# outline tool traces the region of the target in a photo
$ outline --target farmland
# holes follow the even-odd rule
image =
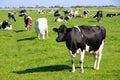
[[[23,19],[23,17],[19,17],[18,14],[14,14],[17,20],[17,22],[11,21],[11,23],[13,27],[13,29],[8,31],[6,30],[0,30],[0,80],[120,80],[120,16],[113,17],[111,18],[105,17],[106,13],[120,13],[120,8],[110,8],[106,7],[108,8],[84,8],[78,13],[82,14],[83,10],[89,10],[90,12],[88,16],[92,15],[90,14],[94,14],[99,10],[103,10],[104,17],[103,17],[101,21],[99,22],[95,22],[97,21],[93,18],[74,18],[68,21],[69,22],[64,22],[58,23],[60,22],[54,22],[54,18],[53,14],[49,14],[47,13],[43,14],[39,14],[38,15],[37,10],[27,10],[27,14],[31,16],[33,20],[33,23],[29,32],[25,30],[25,25]],[[90,53],[85,55],[84,66],[85,72],[82,74],[79,69],[80,68],[79,59],[79,54],[77,55],[75,59],[76,71],[75,73],[70,72],[71,68],[70,56],[69,55],[66,47],[64,42],[62,43],[57,43],[55,40],[57,36],[57,34],[51,30],[53,29],[51,28],[58,27],[62,24],[65,24],[66,26],[71,27],[77,25],[100,25],[105,27],[106,28],[107,34],[103,51],[103,54],[100,66],[100,70],[99,71],[93,70],[93,57]],[[34,23],[36,19],[40,18],[44,17],[48,19],[49,33],[49,37],[44,40],[38,40],[37,35],[34,29]],[[18,12],[19,8],[14,10],[0,10],[0,22],[8,19],[6,14],[10,11],[15,12],[13,11]]]

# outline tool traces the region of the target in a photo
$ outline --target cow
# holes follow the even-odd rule
[[[119,16],[120,16],[120,13],[107,13],[106,16],[107,17]]]
[[[16,17],[15,19],[14,13],[10,12],[8,12],[8,21],[10,21],[10,19],[14,20],[16,23]]]
[[[26,13],[22,13],[18,16],[22,16],[20,17],[24,16],[24,20],[25,26],[27,31],[30,31],[30,27],[32,24],[32,17],[27,15]]]
[[[74,15],[68,15],[64,17],[62,16],[59,17],[54,20],[56,22],[66,22],[74,17],[72,16]]]
[[[93,17],[96,18],[97,22],[99,22],[103,16],[103,12],[100,10],[98,11],[97,11],[96,15]]]
[[[54,12],[54,16],[60,16],[60,12],[61,11],[57,10]]]
[[[65,20],[63,16],[61,16],[59,17],[54,19],[55,22],[65,22]]]
[[[20,13],[26,13],[28,11],[24,9],[20,11],[18,12]]]
[[[70,13],[70,12],[71,11],[67,10],[62,11],[64,12],[64,15],[66,15]]]
[[[72,72],[75,72],[74,58],[76,54],[76,53],[80,53],[81,54],[80,61],[80,66],[81,64],[80,70],[82,74],[84,71],[83,67],[83,63],[85,52],[86,51],[92,53],[93,53],[94,57],[94,68],[95,70],[99,70],[100,67],[99,67],[102,55],[102,50],[103,48],[106,35],[106,29],[104,27],[98,26],[83,26],[85,25],[79,26],[75,26],[71,28],[67,28],[64,24],[62,26],[61,24],[59,28],[53,28],[53,32],[54,31],[58,33],[58,37],[56,39],[57,42],[65,42],[66,44],[66,46],[68,50],[71,57],[72,67]]]
[[[38,9],[38,13],[40,14],[44,14],[46,12],[42,9]]]
[[[4,21],[0,23],[0,29],[7,30],[11,30],[12,29],[12,25],[7,21]]]
[[[73,18],[75,16],[71,15],[66,16],[64,18],[65,22]]]
[[[87,16],[89,12],[90,11],[83,11],[83,14],[86,18]]]
[[[77,17],[79,12],[78,10],[75,10],[73,15],[75,16],[73,17]]]
[[[45,39],[45,34],[48,38],[48,23],[46,18],[40,18],[35,21],[35,26],[34,27],[36,32],[38,36],[38,39],[42,39],[40,38]]]
[[[28,32],[29,30],[30,32],[30,27],[32,24],[32,20],[31,16],[29,16],[25,15],[24,18],[25,26]]]

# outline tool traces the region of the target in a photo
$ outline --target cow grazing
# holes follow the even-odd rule
[[[35,26],[34,27],[36,32],[38,36],[38,39],[42,39],[40,38],[45,39],[45,33],[48,38],[48,26],[47,19],[45,18],[40,18],[35,21]]]
[[[42,9],[38,9],[38,13],[40,14],[44,14],[46,12]]]
[[[9,30],[13,29],[12,28],[12,26],[8,21],[4,21],[0,23],[0,29]]]
[[[26,26],[27,31],[30,31],[30,27],[32,24],[32,20],[31,16],[27,16],[26,13],[22,13],[18,16],[22,16],[20,17],[24,16],[25,28]]]
[[[20,13],[26,13],[28,11],[24,9],[20,11],[18,12]]]
[[[67,15],[71,12],[68,10],[64,10],[63,13],[64,11],[64,15]]]
[[[56,22],[65,22],[73,18],[73,15],[68,15],[64,17],[62,16],[59,17],[54,20]]]
[[[83,67],[83,63],[85,52],[86,51],[92,53],[93,53],[94,57],[94,69],[99,70],[99,67],[102,55],[102,51],[104,43],[105,38],[106,36],[106,32],[105,28],[104,28],[100,26],[75,26],[71,28],[68,28],[64,25],[62,25],[58,28],[53,28],[53,32],[54,31],[58,33],[58,37],[56,39],[57,42],[66,42],[66,45],[68,49],[69,53],[71,57],[72,67],[72,72],[75,72],[74,58],[77,52],[78,54],[78,51],[81,55],[80,60],[81,68],[80,66],[80,70],[83,74],[84,70]]]
[[[57,10],[54,12],[54,16],[60,16],[60,12],[61,11]]]
[[[78,12],[80,11],[76,10],[75,10],[73,15],[75,16],[73,17],[77,17],[78,16]]]
[[[83,14],[86,18],[87,16],[89,12],[90,11],[83,11]]]
[[[69,15],[64,17],[62,16],[61,16],[55,19],[55,22],[65,22],[71,19],[72,17],[72,15]]]
[[[10,12],[8,12],[8,18],[9,22],[11,18],[13,20],[16,22],[16,17],[15,19],[14,13]]]
[[[65,16],[64,19],[66,21],[67,21],[73,18],[73,15],[67,15],[69,16]]]
[[[57,18],[56,17],[54,21],[57,22],[65,22],[65,20],[63,16],[61,16]]]
[[[103,16],[103,12],[100,10],[96,12],[98,13],[94,16],[98,22],[100,21]]]
[[[116,16],[120,16],[120,13],[109,13],[105,15],[107,16],[105,17],[111,17]]]

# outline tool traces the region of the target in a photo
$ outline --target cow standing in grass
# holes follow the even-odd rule
[[[98,11],[97,12],[97,13],[94,17],[96,18],[97,22],[99,22],[103,16],[103,12],[100,10]]]
[[[54,16],[60,16],[60,12],[61,11],[57,10],[54,12]]]
[[[87,18],[87,16],[89,12],[90,11],[83,11],[83,15]]]
[[[71,28],[68,28],[64,25],[62,25],[58,28],[53,28],[53,32],[54,31],[58,33],[58,37],[56,39],[57,42],[66,42],[66,45],[68,49],[69,53],[71,57],[72,67],[72,72],[75,72],[74,58],[77,52],[78,54],[78,51],[81,55],[80,60],[80,66],[81,64],[80,70],[83,74],[84,70],[83,67],[83,63],[85,52],[86,51],[92,53],[93,53],[94,57],[94,69],[99,70],[99,67],[102,55],[102,51],[104,43],[105,38],[106,36],[106,32],[105,28],[104,28],[100,26],[75,26]]]
[[[28,32],[29,30],[30,32],[30,27],[32,24],[32,20],[31,16],[29,16],[25,15],[24,18],[25,26]]]
[[[22,13],[18,16],[24,16],[24,20],[26,29],[28,31],[30,31],[30,27],[32,24],[32,20],[31,16],[26,15],[26,13]]]
[[[35,26],[34,27],[37,34],[38,35],[38,39],[45,39],[45,34],[48,38],[48,23],[46,18],[40,18],[35,21]]]
[[[16,23],[16,17],[15,19],[14,13],[10,12],[8,12],[8,21],[10,21],[10,19],[14,20]]]

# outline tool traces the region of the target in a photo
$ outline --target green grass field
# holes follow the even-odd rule
[[[120,16],[110,18],[106,17],[105,18],[106,13],[110,13],[119,12],[120,14],[120,8],[83,8],[83,10],[89,10],[91,14],[96,13],[97,10],[103,10],[104,16],[102,19],[99,23],[93,18],[76,18],[72,19],[67,22],[57,23],[59,22],[53,22],[54,18],[53,14],[39,14],[38,15],[37,10],[29,11],[28,9],[27,13],[33,18],[33,23],[31,27],[31,31],[26,31],[24,26],[23,17],[19,17],[18,14],[15,14],[17,21],[17,22],[10,21],[13,26],[13,29],[9,31],[5,30],[0,30],[0,80],[120,80],[120,29]],[[64,24],[69,27],[71,27],[77,25],[100,25],[105,27],[107,31],[107,34],[105,43],[103,51],[103,54],[100,66],[100,70],[99,71],[93,70],[93,57],[90,53],[85,55],[84,64],[84,71],[86,71],[82,74],[79,69],[80,68],[79,59],[79,54],[77,55],[75,59],[76,71],[75,73],[70,72],[71,68],[71,64],[70,57],[64,42],[62,43],[57,43],[55,39],[56,39],[57,35],[56,33],[52,31],[52,28],[57,27],[59,27],[60,24]],[[34,23],[36,19],[37,19],[41,17],[45,17],[48,19],[49,31],[49,38],[48,38],[44,40],[38,40],[37,35],[34,29]],[[7,20],[7,13],[10,11],[17,11],[15,10],[0,10],[0,21]]]

